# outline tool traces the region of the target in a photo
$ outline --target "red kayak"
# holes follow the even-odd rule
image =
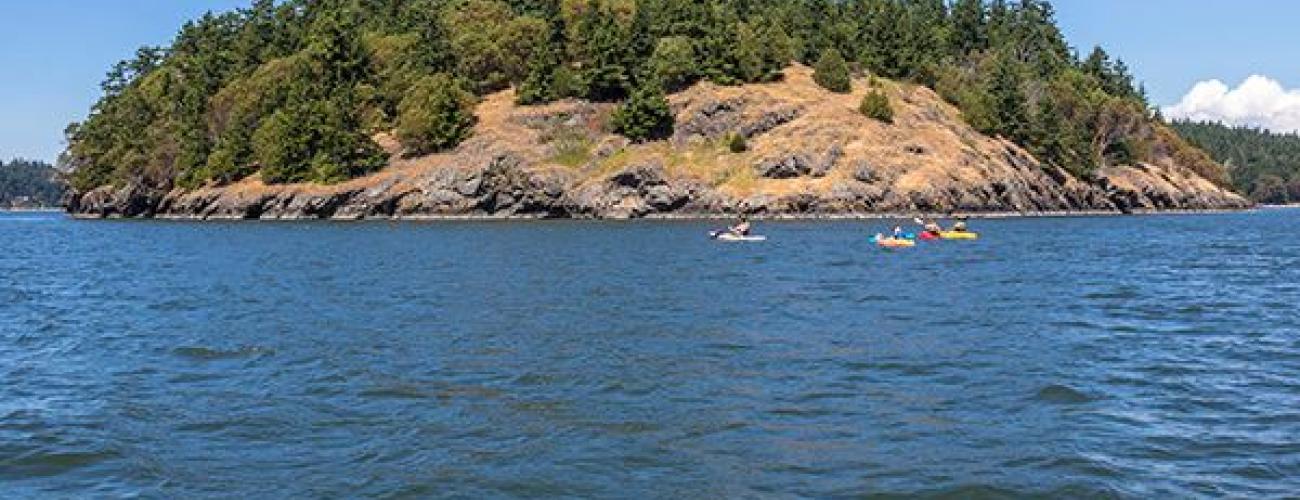
[[[928,231],[924,231],[919,234],[919,239],[926,241],[933,241],[941,239],[940,235],[936,233]]]

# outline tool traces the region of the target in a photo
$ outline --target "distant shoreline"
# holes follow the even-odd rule
[[[0,213],[61,213],[66,212],[63,208],[57,207],[35,207],[33,208],[0,208]]]

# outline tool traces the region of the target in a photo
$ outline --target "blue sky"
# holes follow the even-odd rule
[[[1300,116],[1299,94],[1290,100],[1284,89],[1300,87],[1300,64],[1292,51],[1300,47],[1300,31],[1293,26],[1300,17],[1300,2],[1287,0],[1060,0],[1053,2],[1069,42],[1084,52],[1099,42],[1113,54],[1124,58],[1146,85],[1155,103],[1175,106],[1196,83],[1205,82],[1193,103],[1169,110],[1185,110],[1187,115],[1266,125]],[[82,119],[96,97],[103,74],[116,61],[130,56],[138,46],[166,44],[185,20],[194,18],[209,9],[225,10],[245,5],[249,0],[0,0],[0,18],[5,40],[0,47],[0,144],[0,159],[15,156],[53,160],[63,147],[61,133],[67,123]],[[1233,89],[1251,75],[1263,75],[1280,84],[1276,89],[1264,84]],[[1221,80],[1222,88],[1207,82]]]

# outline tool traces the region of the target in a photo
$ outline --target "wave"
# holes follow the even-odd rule
[[[1073,388],[1064,385],[1056,384],[1051,384],[1039,390],[1033,399],[1049,403],[1058,404],[1082,404],[1094,401],[1096,398]]]

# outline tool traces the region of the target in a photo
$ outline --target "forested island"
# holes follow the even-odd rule
[[[65,188],[56,171],[51,165],[37,161],[16,159],[6,162],[0,159],[0,209],[33,209],[58,207],[64,192]]]
[[[207,15],[185,25],[169,47],[147,47],[112,69],[87,120],[68,127],[66,161],[72,169],[69,211],[86,217],[325,218],[480,216],[537,217],[628,217],[713,214],[818,215],[918,212],[1047,212],[1241,208],[1251,203],[1234,193],[1226,169],[1163,123],[1124,63],[1097,47],[1080,56],[1061,35],[1050,4],[1041,0],[710,0],[259,0],[239,11]]]
[[[1219,123],[1205,122],[1175,121],[1172,125],[1188,140],[1210,153],[1212,157],[1225,165],[1236,186],[1253,200],[1261,203],[1287,204],[1300,202],[1300,133],[1278,133],[1254,127],[1230,127]]]

